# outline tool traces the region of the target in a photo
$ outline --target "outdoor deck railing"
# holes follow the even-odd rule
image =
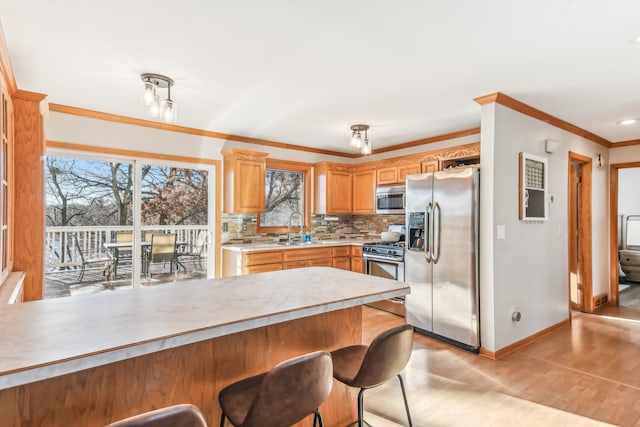
[[[45,270],[50,271],[65,267],[78,265],[82,262],[72,255],[73,251],[71,247],[72,241],[69,235],[75,235],[78,239],[79,244],[84,256],[88,259],[106,256],[106,250],[103,245],[115,241],[116,232],[133,232],[133,226],[47,226],[45,232],[46,236],[45,253]],[[195,249],[200,231],[208,232],[208,225],[154,225],[154,226],[141,226],[141,233],[151,231],[161,233],[176,233],[178,242],[185,242],[187,251],[191,252]],[[202,256],[207,257],[206,250]]]

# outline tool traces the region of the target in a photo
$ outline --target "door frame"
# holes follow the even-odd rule
[[[578,235],[578,244],[580,245],[582,256],[582,265],[578,264],[578,269],[582,268],[582,306],[584,312],[592,313],[595,309],[592,296],[593,292],[592,285],[592,172],[592,158],[573,152],[568,152],[567,174],[568,198],[575,189],[571,187],[571,168],[570,166],[572,162],[579,163],[581,167],[582,182],[578,208],[580,212],[580,229],[584,231]],[[570,287],[570,271],[569,264],[574,251],[572,242],[570,240],[571,233],[567,232],[568,250],[568,256],[567,263],[568,267],[567,286]],[[567,218],[568,230],[578,225],[574,223],[571,211],[571,204],[567,200]],[[569,298],[568,303],[571,312],[571,299]]]
[[[618,287],[619,281],[618,258],[617,226],[618,204],[618,173],[619,169],[640,167],[640,162],[632,162],[628,163],[610,164],[610,187],[609,226],[609,238],[610,260],[609,264],[610,278],[610,305],[619,306],[619,292]]]

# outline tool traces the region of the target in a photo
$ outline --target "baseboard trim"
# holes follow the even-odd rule
[[[479,353],[481,355],[492,360],[498,360],[523,348],[539,340],[556,331],[565,327],[570,326],[571,322],[571,318],[569,318],[542,330],[532,335],[507,346],[495,352],[482,347],[480,348]]]

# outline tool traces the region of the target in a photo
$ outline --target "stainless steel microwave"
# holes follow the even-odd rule
[[[391,186],[389,187],[378,187],[376,190],[376,214],[405,214],[405,186]]]

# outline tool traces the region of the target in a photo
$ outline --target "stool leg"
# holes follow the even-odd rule
[[[221,417],[220,426],[220,427],[224,427],[225,425],[225,414],[223,410]]]
[[[318,409],[317,408],[314,412],[314,420],[313,427],[316,427],[316,420],[318,420],[318,423],[319,427],[324,427],[323,420],[320,413]]]
[[[364,389],[360,389],[358,396],[358,427],[362,427],[364,426],[363,413],[363,397]]]
[[[406,393],[403,380],[400,374],[397,375],[397,376],[400,382],[401,389],[403,397],[405,407],[408,420],[409,424],[409,427],[413,427],[409,409]]]

